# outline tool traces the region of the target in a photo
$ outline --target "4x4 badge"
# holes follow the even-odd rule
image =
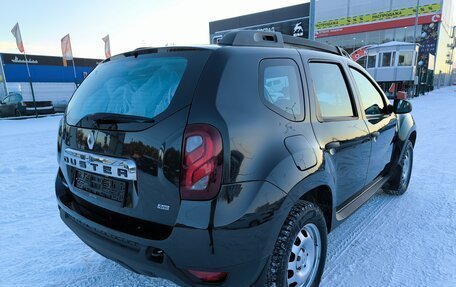
[[[94,146],[95,140],[94,134],[93,131],[91,131],[88,136],[87,139],[87,144],[90,150],[92,150]]]

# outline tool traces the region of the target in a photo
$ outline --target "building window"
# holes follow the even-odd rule
[[[375,68],[376,64],[376,55],[368,55],[367,66],[367,68]]]
[[[366,58],[368,57],[360,57],[356,62],[364,68],[366,67],[366,60],[367,62]]]
[[[384,52],[386,53],[382,53],[379,59],[379,66],[382,67],[389,67],[391,66],[392,58],[392,53],[390,52]]]
[[[411,66],[412,64],[413,55],[413,51],[403,51],[399,52],[398,62],[398,66]]]
[[[328,63],[310,63],[310,68],[313,85],[321,116],[324,119],[342,117],[353,117],[354,115],[351,99],[341,68],[338,64]]]
[[[260,62],[260,76],[261,80],[260,85],[261,94],[267,107],[268,107],[275,112],[293,121],[299,121],[303,119],[303,99],[301,79],[297,64],[292,59],[266,59]]]

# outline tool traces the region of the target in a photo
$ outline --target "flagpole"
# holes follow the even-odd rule
[[[34,91],[32,81],[31,75],[28,63],[27,54],[26,56],[25,48],[24,50],[24,54],[25,62],[28,74],[30,87],[31,89],[32,96],[34,107],[35,112],[35,116],[38,117],[38,115],[36,103]]]
[[[75,59],[74,56],[72,60],[73,66],[74,75],[76,88],[76,90],[78,86],[77,83],[77,77],[75,67]]]

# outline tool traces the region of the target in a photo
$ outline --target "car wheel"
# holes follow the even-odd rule
[[[16,109],[15,111],[15,115],[16,117],[20,117],[21,115],[21,114],[20,110]]]
[[[327,230],[325,220],[323,214],[319,208],[312,203],[304,201],[299,201],[292,209],[282,227],[274,248],[267,275],[268,286],[310,287],[319,285],[323,271],[326,257],[327,241]]]
[[[399,168],[397,172],[393,176],[393,177],[386,185],[383,189],[385,193],[393,195],[401,195],[405,193],[408,187],[410,180],[412,171],[413,163],[413,144],[409,141],[407,141],[404,146],[405,150],[402,156],[399,161]]]

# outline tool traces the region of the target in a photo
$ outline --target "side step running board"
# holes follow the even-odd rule
[[[375,194],[376,194],[381,187],[388,181],[389,177],[387,176],[385,177],[381,177],[375,180],[367,187],[361,193],[348,203],[344,206],[339,209],[336,213],[336,219],[339,221],[343,220],[349,216],[368,200]]]

